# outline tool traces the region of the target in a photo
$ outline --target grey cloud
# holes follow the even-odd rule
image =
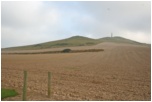
[[[150,2],[142,2],[144,1],[138,2],[127,2],[129,1],[123,2],[118,2],[112,1],[114,2],[108,1],[99,1],[95,2],[82,2],[88,13],[89,11],[94,17],[98,23],[96,23],[93,25],[96,32],[102,32],[99,34],[95,34],[95,36],[106,36],[106,34],[110,34],[110,32],[114,32],[116,35],[120,35],[121,31],[122,32],[124,33],[121,35],[125,35],[124,30],[125,31],[129,30],[127,31],[139,32],[143,32],[147,38],[148,39],[149,39],[147,35],[149,35],[151,31],[151,13],[150,6],[151,8]],[[124,31],[122,31],[123,29]],[[150,43],[149,41],[148,43]]]
[[[2,4],[2,28],[1,26],[2,32],[2,47],[7,47],[16,46],[27,45],[32,44],[39,43],[56,39],[58,39],[59,38],[55,35],[58,30],[59,27],[59,29],[61,28],[59,25],[60,17],[59,13],[55,8],[51,7],[49,7],[45,8],[43,2],[28,2],[12,1],[14,2],[3,1]]]
[[[149,1],[138,1],[132,2],[128,1],[124,2],[116,1],[91,1],[85,2],[87,1],[67,2],[55,2],[51,1],[43,2],[27,2],[3,1],[2,4],[1,15],[2,43],[2,47],[18,46],[38,43],[65,38],[76,35],[88,36],[89,37],[97,38],[109,36],[112,31],[115,36],[120,36],[132,39],[141,42],[151,43],[151,38],[150,40],[151,32],[151,5]]]

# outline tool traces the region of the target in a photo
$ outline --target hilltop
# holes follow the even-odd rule
[[[105,42],[120,43],[134,44],[139,45],[145,45],[147,46],[148,44],[141,43],[131,40],[121,37],[106,37],[98,39],[94,39],[86,37],[80,36],[75,36],[65,39],[54,41],[47,42],[38,44],[31,45],[25,46],[13,47],[1,49],[4,50],[33,50],[42,49],[53,48],[68,47],[83,46],[89,46],[94,45]]]
[[[142,44],[140,45],[144,44],[142,43],[128,39],[121,37],[118,36],[114,37],[106,37],[98,39],[98,41],[107,42],[119,43],[123,43],[134,44]]]

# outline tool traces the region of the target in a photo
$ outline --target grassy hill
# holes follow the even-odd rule
[[[98,43],[98,42],[97,40],[85,37],[79,36],[75,36],[65,39],[54,41],[43,43],[31,45],[25,46],[13,47],[9,48],[5,48],[5,49],[18,50],[31,50],[42,49],[51,48],[64,47],[75,46],[79,46],[94,45]]]
[[[150,47],[152,45],[150,44],[142,43],[128,39],[122,37],[116,36],[114,37],[106,37],[98,39],[97,38],[98,42],[106,42],[119,43],[133,44],[136,45],[146,46]]]
[[[100,41],[105,42],[109,42],[118,43],[122,43],[135,44],[144,44],[142,43],[141,43],[128,39],[120,37],[106,37],[98,39],[99,43]]]
[[[148,45],[146,44],[145,44],[134,41],[124,38],[120,37],[106,37],[98,39],[93,39],[81,36],[75,36],[65,39],[54,41],[43,43],[31,45],[25,46],[13,47],[2,49],[3,50],[32,50],[41,49],[52,48],[65,47],[80,46],[86,46],[93,45],[104,42],[122,43],[135,44],[140,45],[138,44],[143,45]]]

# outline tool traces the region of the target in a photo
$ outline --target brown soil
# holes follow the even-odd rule
[[[105,50],[101,52],[72,53],[58,54],[47,54],[25,55],[2,55],[2,64],[1,68],[2,73],[1,74],[2,87],[15,89],[19,94],[18,96],[4,99],[5,100],[22,100],[23,75],[23,70],[27,70],[28,72],[27,98],[27,100],[88,100],[93,100],[97,101],[108,100],[128,100],[126,101],[133,100],[146,100],[151,101],[151,48],[142,46],[122,44],[102,43],[90,48],[100,48]],[[51,98],[47,98],[47,73],[49,70],[51,73]]]

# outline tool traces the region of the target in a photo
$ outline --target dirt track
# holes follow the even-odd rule
[[[7,100],[22,100],[23,69],[28,71],[28,81],[27,100],[97,100],[147,100],[151,101],[151,48],[149,47],[138,46],[132,45],[122,44],[102,43],[104,44],[99,44],[90,48],[101,48],[105,50],[102,52],[91,52],[81,53],[59,54],[48,54],[42,55],[44,54],[32,55],[2,55],[2,87],[9,88],[13,88],[17,90],[20,95],[16,97],[4,99]],[[47,73],[49,70],[52,74],[51,85],[51,98],[47,98]]]

